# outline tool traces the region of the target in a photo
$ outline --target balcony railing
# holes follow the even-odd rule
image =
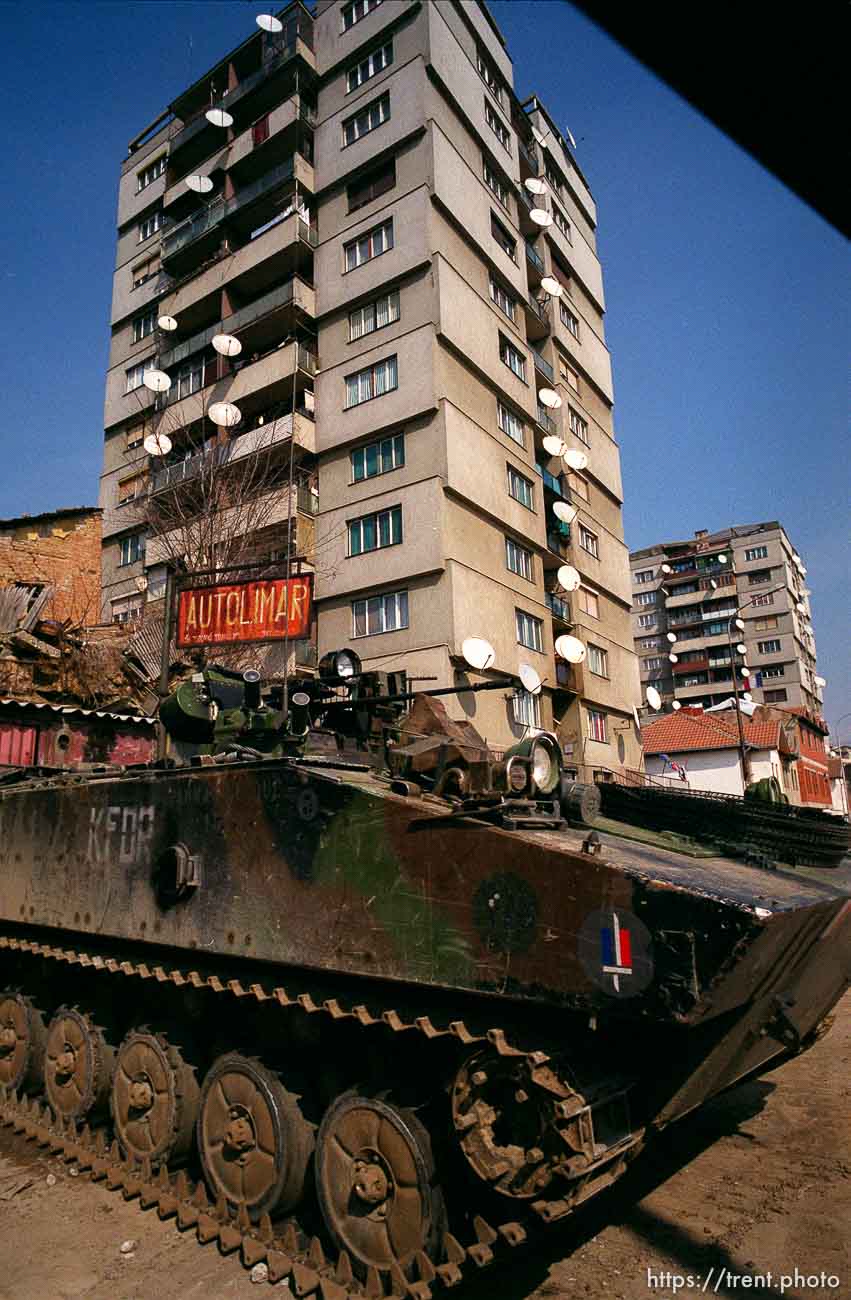
[[[204,211],[182,223],[164,237],[162,245],[162,257],[166,258],[183,249],[237,211],[294,176],[295,160],[295,156],[267,172],[228,200],[220,199],[210,204]]]
[[[318,509],[318,495],[305,485],[301,484],[297,487],[297,508],[304,513],[311,515],[315,515]]]
[[[545,603],[555,617],[566,623],[571,623],[571,616],[569,603],[557,595],[546,590],[544,594]]]
[[[230,316],[220,324],[216,324],[184,341],[160,357],[160,368],[166,370],[208,347],[216,335],[223,332],[234,334],[263,317],[270,314],[291,302],[294,296],[295,276],[286,282]]]
[[[291,414],[276,420],[273,424],[265,425],[241,433],[224,444],[217,444],[207,450],[201,450],[181,460],[160,468],[151,474],[148,481],[149,494],[155,494],[198,478],[202,473],[241,459],[261,450],[266,451],[273,445],[286,441],[292,435],[293,419]],[[297,411],[297,416],[310,417],[310,412]],[[306,509],[299,499],[299,509]],[[310,509],[308,513],[315,513],[315,509]]]
[[[525,242],[527,259],[543,274],[545,270],[544,263],[537,251],[528,239]]]
[[[548,471],[542,466],[536,464],[536,469],[542,478],[545,486],[549,488],[552,492],[561,497],[566,496],[561,480]]]
[[[527,300],[527,305],[538,319],[545,325],[549,325],[549,318],[545,307],[530,293]]]
[[[524,159],[532,172],[538,174],[540,167],[537,159],[531,151],[524,145],[523,141],[518,138],[518,145],[520,154]]]
[[[537,411],[537,423],[549,433],[555,433],[557,427],[555,422],[552,417],[548,414],[545,408],[538,404]]]
[[[533,347],[530,347],[535,359],[535,364],[541,371],[551,382],[555,382],[554,374],[554,370],[551,364]]]

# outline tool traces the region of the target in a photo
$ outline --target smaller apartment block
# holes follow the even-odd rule
[[[664,542],[631,553],[633,635],[639,662],[642,690],[654,685],[666,701],[708,708],[733,694],[733,673],[740,693],[748,692],[754,702],[801,710],[818,720],[822,711],[822,680],[817,676],[816,651],[805,565],[778,521],[768,521],[710,532],[700,529],[692,539]]]

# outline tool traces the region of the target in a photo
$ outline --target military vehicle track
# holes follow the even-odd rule
[[[238,1254],[246,1269],[265,1261],[270,1283],[286,1279],[296,1296],[328,1300],[425,1300],[455,1287],[505,1253],[519,1247],[620,1176],[642,1145],[642,1134],[635,1134],[571,1184],[567,1198],[500,1199],[515,1215],[503,1222],[496,1214],[467,1214],[462,1224],[449,1223],[435,1215],[435,1237],[429,1250],[408,1252],[404,1271],[394,1260],[388,1268],[358,1265],[330,1228],[292,1217],[274,1218],[266,1211],[250,1214],[244,1203],[237,1208],[224,1194],[212,1195],[203,1180],[191,1177],[183,1160],[189,1146],[185,1138],[161,1160],[128,1152],[127,1133],[120,1142],[115,1114],[107,1124],[103,1106],[92,1105],[89,1120],[62,1117],[41,1093],[44,1083],[31,1076],[26,1081],[28,1096],[0,1084],[0,1122],[52,1152],[145,1209],[155,1208],[161,1219],[173,1218],[179,1230],[195,1229],[199,1243],[217,1242],[222,1254]],[[252,983],[246,987],[237,979],[114,958],[99,953],[64,948],[17,936],[0,934],[0,952],[69,966],[188,990],[203,990],[233,1001],[246,1000],[333,1023],[350,1022],[365,1028],[384,1026],[397,1035],[410,1034],[429,1044],[454,1043],[464,1050],[486,1049],[491,1058],[524,1065],[530,1080],[550,1078],[547,1053],[516,1047],[501,1028],[477,1032],[458,1020],[439,1027],[428,1016],[406,1020],[391,1008],[375,1014],[363,1005],[346,1007],[337,999],[316,1000],[312,993],[291,994],[284,988]],[[495,1186],[507,1175],[498,1161],[488,1175]],[[487,1168],[488,1140],[477,1154]],[[366,1176],[380,1177],[371,1165]],[[103,1003],[102,991],[91,1004]],[[176,1150],[174,1163],[167,1155]]]

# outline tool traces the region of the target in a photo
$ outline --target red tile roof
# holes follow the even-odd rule
[[[666,715],[642,728],[644,754],[669,753],[734,748],[740,743],[734,712],[724,716],[716,713],[708,714],[699,709],[684,708],[677,712]],[[748,718],[742,717],[744,739],[748,747],[759,749],[777,748],[780,740],[780,721],[755,722]]]

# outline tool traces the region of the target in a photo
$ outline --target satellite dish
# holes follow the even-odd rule
[[[719,563],[722,564],[726,563],[728,558],[726,553],[720,553],[717,558]]]
[[[681,702],[677,700],[673,700],[671,704],[672,711],[678,711],[682,708]]]
[[[227,402],[216,402],[209,407],[208,416],[215,425],[222,427],[233,427],[239,423],[242,417],[240,409],[234,404]]]
[[[741,697],[743,701],[748,702],[748,703],[752,702],[752,696],[750,692],[743,692]]]
[[[538,400],[544,406],[553,409],[559,409],[562,405],[562,399],[556,391],[548,388],[543,388],[538,391]]]
[[[170,389],[172,382],[170,377],[167,373],[153,368],[143,373],[143,383],[146,388],[153,392],[158,393],[166,392]]]
[[[283,24],[278,18],[271,14],[262,13],[256,16],[256,24],[264,31],[275,34],[280,33],[283,29]]]
[[[576,518],[578,514],[578,508],[563,501],[556,501],[553,505],[553,511],[558,519],[567,524],[571,524]]]
[[[746,679],[750,677],[751,671],[746,665],[742,665],[740,669],[741,676]]]
[[[557,577],[558,581],[563,590],[569,592],[578,590],[581,584],[581,576],[577,570],[571,565],[563,565],[558,568]]]
[[[546,142],[545,137],[536,126],[532,126],[532,133],[535,140],[541,147],[545,146]]]
[[[233,125],[233,116],[223,109],[214,107],[208,110],[205,115],[206,119],[213,125],[222,128],[227,128]]]
[[[588,466],[588,458],[586,454],[575,449],[567,448],[563,454],[563,458],[568,467],[577,471],[582,471]]]
[[[178,327],[178,321],[173,317],[168,315],[164,315],[159,317],[157,322],[159,329],[168,332],[175,331]]]
[[[665,574],[669,574],[673,572],[671,564],[663,563],[661,566],[661,572]]]
[[[747,648],[744,643],[738,643],[736,647],[737,652],[742,655],[746,654]]]
[[[671,632],[668,632],[666,635],[667,640],[673,645],[677,642],[677,635]]]
[[[541,281],[541,286],[545,293],[552,297],[560,297],[563,291],[563,287],[559,280],[552,276],[544,276]]]
[[[640,716],[637,707],[633,704],[632,710],[635,727],[640,735],[641,729],[641,725]]]
[[[185,182],[188,188],[195,193],[201,194],[210,193],[213,189],[213,182],[210,177],[199,174],[190,174],[185,178]]]
[[[745,631],[745,625],[744,621],[740,618],[736,618],[734,621],[734,625],[741,631]]]
[[[542,684],[540,675],[535,668],[526,663],[521,663],[519,667],[519,676],[525,690],[532,694],[540,694]]]
[[[565,132],[569,143],[572,149],[575,150],[577,149],[577,145],[574,137],[572,133],[568,127],[565,127]]]
[[[806,605],[802,602],[797,602],[795,607],[798,612],[802,614],[806,614]]]
[[[669,660],[673,665],[679,661],[679,657],[673,652],[669,654]]]
[[[555,642],[555,650],[557,654],[568,662],[575,664],[582,663],[586,656],[586,647],[578,638],[571,635],[560,635]]]
[[[143,445],[145,451],[152,456],[163,456],[168,454],[172,448],[172,443],[170,438],[164,433],[151,433],[144,438]]]
[[[825,687],[827,684],[827,679],[820,675],[816,675],[813,680],[817,686],[821,687]]]
[[[536,177],[530,177],[525,180],[524,185],[529,192],[536,195],[542,195],[546,193],[548,188],[546,182]]]
[[[481,671],[490,667],[495,659],[495,651],[489,642],[481,638],[471,637],[464,640],[461,647],[462,654],[468,665],[475,670]]]
[[[646,689],[646,700],[651,709],[657,711],[661,708],[662,702],[661,696],[656,688],[649,685]]]
[[[534,223],[543,228],[547,227],[552,224],[553,220],[552,216],[546,209],[540,208],[532,208],[529,214],[530,218]]]
[[[548,435],[543,438],[543,445],[545,450],[552,456],[561,456],[564,449],[565,445],[562,439],[554,435]]]
[[[718,589],[718,584],[716,580],[710,579],[710,587],[713,591]]]
[[[211,341],[214,349],[223,356],[230,357],[238,355],[242,350],[242,343],[235,336],[228,334],[218,334],[213,337]]]

